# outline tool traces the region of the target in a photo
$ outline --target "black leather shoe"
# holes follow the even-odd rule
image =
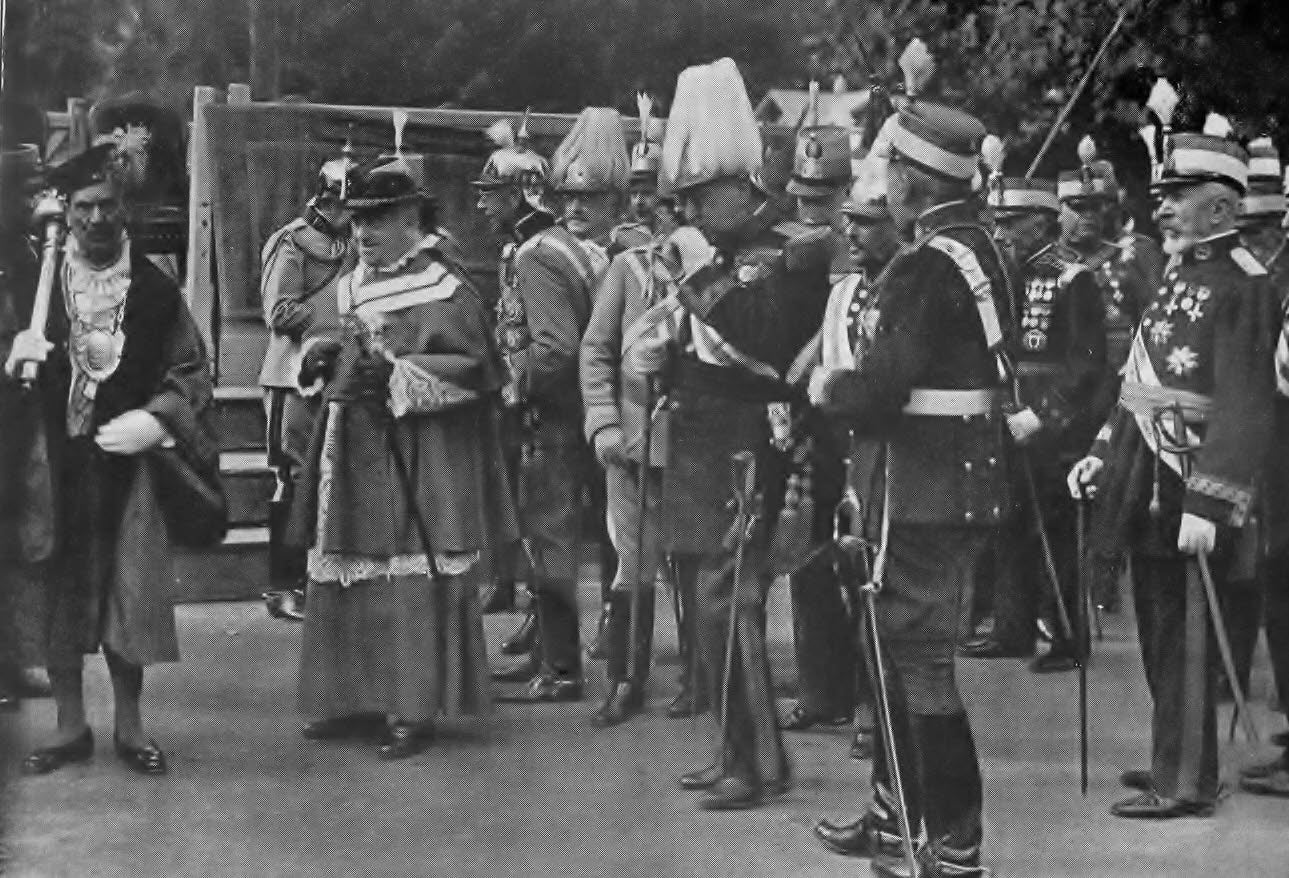
[[[706,712],[710,708],[709,700],[704,697],[695,698],[692,687],[685,685],[665,710],[669,718],[686,718]]]
[[[1046,653],[1035,658],[1030,664],[1030,671],[1039,674],[1068,672],[1077,669],[1079,663],[1073,655],[1063,650],[1051,650]]]
[[[611,604],[605,603],[602,607],[598,621],[595,636],[587,650],[587,657],[592,660],[603,660],[607,658],[606,630],[611,612]]]
[[[710,789],[726,775],[724,771],[720,765],[713,765],[684,774],[679,779],[679,783],[682,789],[693,791]]]
[[[879,853],[872,858],[871,867],[873,874],[879,878],[987,878],[991,873],[978,864],[978,851],[963,859],[947,857],[942,849],[938,856],[934,847],[925,844],[915,851],[916,872],[911,875],[902,844],[895,853]]]
[[[511,581],[494,580],[483,597],[481,604],[482,614],[493,614],[505,612],[512,612],[516,609],[515,590],[515,583]]]
[[[114,751],[117,757],[128,767],[138,773],[151,776],[159,776],[167,774],[167,766],[164,754],[155,741],[149,740],[148,744],[142,747],[133,747],[125,744],[114,736]]]
[[[1141,769],[1130,769],[1122,772],[1119,779],[1121,784],[1128,788],[1146,792],[1153,790],[1153,779],[1150,771]]]
[[[537,635],[537,624],[534,612],[529,612],[513,634],[501,642],[500,651],[506,655],[522,655],[531,651]]]
[[[957,651],[959,655],[965,658],[980,659],[1011,658],[1026,658],[1032,656],[1034,651],[1032,645],[1024,645],[1004,643],[995,639],[991,636],[987,636],[967,641],[960,646]]]
[[[498,682],[527,682],[532,680],[537,673],[539,668],[538,663],[533,657],[529,656],[511,663],[492,672],[491,679]]]
[[[265,592],[262,596],[268,613],[273,618],[284,621],[301,622],[303,618],[303,591],[296,589]]]
[[[433,730],[427,725],[418,726],[404,723],[400,723],[389,726],[386,740],[378,749],[379,758],[392,761],[409,758],[425,750],[433,739]]]
[[[92,731],[87,727],[79,736],[64,744],[40,748],[31,752],[22,763],[22,772],[27,775],[41,775],[51,773],[67,764],[88,762],[93,756],[94,747]]]
[[[1132,819],[1151,819],[1158,820],[1185,817],[1210,817],[1214,811],[1214,805],[1210,802],[1183,801],[1159,796],[1151,790],[1115,803],[1111,808],[1111,813],[1118,817]]]
[[[552,703],[557,702],[575,702],[581,700],[583,692],[583,683],[581,679],[566,675],[541,674],[531,680],[522,700],[530,702]]]
[[[1239,773],[1241,780],[1264,778],[1282,772],[1289,771],[1289,752],[1285,752],[1271,760],[1245,766],[1240,769]]]
[[[763,801],[762,788],[748,779],[735,775],[727,775],[712,785],[699,803],[699,807],[705,810],[742,810],[758,807]]]
[[[302,736],[309,740],[332,740],[358,738],[375,738],[384,733],[387,724],[384,716],[380,714],[358,714],[324,719],[306,724],[301,731]]]
[[[872,815],[866,813],[857,819],[849,823],[838,824],[824,819],[819,820],[814,827],[814,833],[826,848],[838,854],[861,858],[871,858],[882,850],[880,838],[874,827]]]
[[[873,758],[875,746],[875,734],[873,730],[859,729],[854,734],[849,750],[849,758],[859,761],[869,761]]]
[[[1255,777],[1244,776],[1240,780],[1240,788],[1256,795],[1271,796],[1283,798],[1289,798],[1289,769],[1282,768],[1269,774]]]
[[[780,720],[780,729],[787,731],[805,731],[816,726],[822,726],[834,728],[846,725],[851,721],[851,716],[826,717],[811,711],[799,701]]]
[[[608,696],[591,721],[593,726],[603,728],[615,726],[642,712],[644,707],[644,687],[636,681],[612,681]]]

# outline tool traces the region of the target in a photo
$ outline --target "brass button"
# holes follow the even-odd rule
[[[964,470],[969,473],[973,471],[973,463],[970,461],[965,461],[963,465]]]
[[[997,461],[995,457],[990,457],[988,460],[988,466],[993,467],[997,465]]]
[[[1001,511],[999,506],[994,506],[992,511],[993,517],[997,518],[1000,517]]]
[[[974,513],[970,511],[964,512],[964,517],[965,521],[970,522],[974,520]]]

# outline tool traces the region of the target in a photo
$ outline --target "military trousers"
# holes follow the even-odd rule
[[[1274,555],[1265,562],[1261,577],[1264,593],[1264,622],[1266,638],[1281,712],[1289,715],[1289,550]]]
[[[709,690],[716,694],[717,721],[724,719],[719,733],[725,773],[740,776],[754,783],[773,784],[786,781],[789,770],[775,708],[765,636],[765,602],[771,578],[766,567],[764,542],[753,538],[744,555],[741,576],[735,577],[735,551],[725,546],[704,557],[697,578],[697,635],[701,672],[707,674]],[[732,636],[733,652],[726,653]]]
[[[823,553],[789,578],[793,618],[794,651],[797,668],[798,702],[808,713],[827,718],[852,716],[858,700],[867,700],[867,677],[857,646],[858,621],[851,609],[857,605],[848,600],[828,553]]]
[[[1161,796],[1189,802],[1213,803],[1218,793],[1218,751],[1215,710],[1217,667],[1215,643],[1203,588],[1196,577],[1187,577],[1188,559],[1133,552],[1132,561],[1135,578],[1134,600],[1144,669],[1153,702],[1151,775],[1154,789]],[[1214,577],[1221,577],[1221,565],[1214,565]]]
[[[548,419],[529,434],[518,438],[522,443],[517,494],[520,531],[531,555],[529,588],[536,603],[541,659],[546,670],[561,674],[578,674],[582,666],[577,596],[577,579],[580,556],[581,495],[586,478],[587,450],[576,425],[569,421]]]
[[[613,578],[613,590],[618,591],[633,591],[640,582],[652,589],[658,570],[664,561],[658,513],[662,487],[661,468],[648,467],[647,476],[643,550],[640,546],[639,468],[610,464],[604,470],[606,489],[606,515],[608,534],[616,554],[616,572]],[[637,570],[638,557],[644,559],[644,573]]]
[[[880,743],[873,765],[874,811],[889,815],[893,799],[893,776],[887,754],[892,746],[898,757],[913,833],[918,835],[918,822],[924,823],[928,839],[954,852],[955,859],[968,860],[977,856],[982,835],[982,784],[978,757],[970,725],[956,685],[954,655],[976,566],[992,535],[988,530],[954,527],[892,525],[888,539],[886,572],[882,590],[877,596],[877,625],[886,674],[885,687],[891,706],[894,741],[888,741],[879,723]]]
[[[1040,613],[1052,621],[1058,637],[1054,650],[1069,646],[1061,635],[1055,592],[1048,573],[1037,523],[1026,485],[1017,487],[1017,506],[1014,516],[1000,529],[996,547],[997,560],[994,587],[994,638],[1001,643],[1022,650],[1032,649],[1036,632],[1036,623]],[[1073,626],[1077,617],[1079,562],[1077,555],[1077,509],[1062,478],[1058,474],[1035,472],[1035,481],[1042,515],[1067,617]]]

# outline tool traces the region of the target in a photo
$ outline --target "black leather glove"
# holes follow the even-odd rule
[[[343,346],[338,340],[325,339],[310,346],[304,354],[299,376],[300,385],[307,388],[320,378],[325,383],[329,383],[334,375],[336,363]]]
[[[284,299],[277,302],[270,311],[270,318],[271,328],[276,332],[298,342],[305,331],[314,323],[314,311],[311,303]]]

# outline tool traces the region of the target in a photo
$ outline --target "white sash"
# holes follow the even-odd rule
[[[1163,387],[1151,361],[1139,328],[1134,336],[1127,361],[1121,371],[1124,381],[1155,387]],[[1181,458],[1175,453],[1160,450],[1151,416],[1132,412],[1133,416],[1139,431],[1149,448],[1171,469],[1181,478],[1183,471]],[[1200,444],[1200,437],[1187,425],[1186,430],[1186,444],[1197,449]]]

